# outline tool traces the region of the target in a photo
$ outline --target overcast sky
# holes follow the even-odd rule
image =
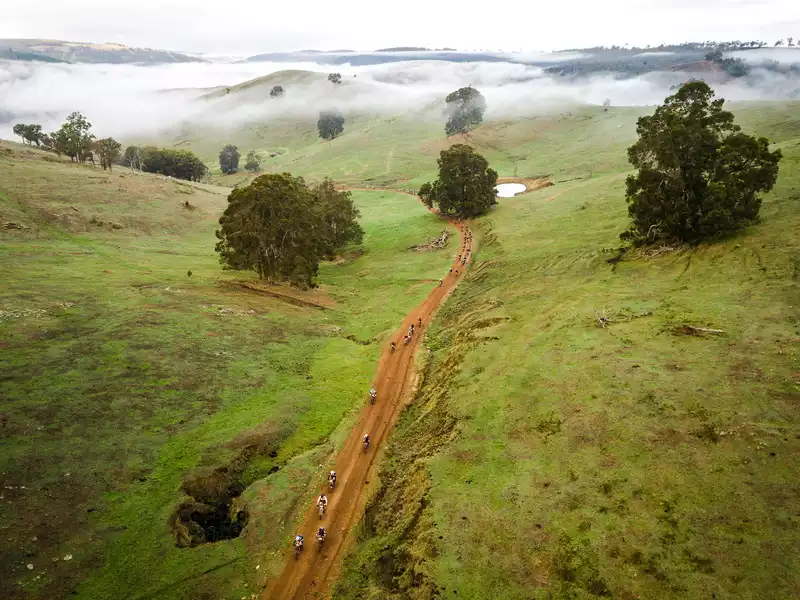
[[[135,0],[131,2],[110,2],[106,0],[9,0],[3,2],[0,19],[0,38],[48,38],[74,41],[115,42],[129,45],[191,52],[242,55],[281,50],[350,48],[364,50],[401,45],[501,50],[546,50],[614,44],[657,45],[662,42],[744,39],[763,39],[770,42],[789,36],[800,38],[800,0],[570,0],[539,2],[527,0],[404,0],[397,2],[377,2],[373,0],[305,0],[282,2],[263,0],[238,0],[231,2],[192,0]]]

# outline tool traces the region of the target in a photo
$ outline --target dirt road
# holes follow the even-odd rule
[[[285,569],[279,579],[271,581],[261,594],[262,600],[326,598],[338,573],[339,565],[351,531],[361,516],[369,480],[376,457],[408,396],[413,382],[413,356],[423,332],[435,311],[463,276],[466,266],[456,259],[452,266],[452,274],[443,273],[442,285],[436,282],[429,296],[408,315],[392,339],[397,342],[397,349],[393,354],[387,341],[372,387],[378,392],[375,405],[366,404],[336,460],[337,484],[335,490],[328,495],[328,510],[321,521],[313,498],[308,498],[308,508],[299,531],[305,538],[305,548],[297,560],[287,545]],[[403,338],[412,322],[418,330],[418,318],[422,319],[423,331],[414,333],[410,344],[403,344]],[[315,535],[319,526],[324,526],[328,534],[322,550],[317,552]],[[456,254],[460,253],[464,244],[470,245],[467,225],[459,226],[461,238]],[[363,451],[362,439],[364,433],[369,433],[372,442],[367,453]]]

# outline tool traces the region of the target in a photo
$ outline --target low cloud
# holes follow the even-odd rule
[[[343,111],[440,119],[442,98],[457,87],[474,85],[488,98],[487,120],[532,116],[567,105],[603,103],[607,98],[615,106],[657,105],[678,85],[690,77],[691,73],[666,71],[627,78],[606,74],[574,79],[547,74],[543,67],[510,62],[475,62],[411,61],[361,67],[323,65],[312,63],[194,63],[151,66],[20,63],[0,62],[0,137],[11,138],[14,122],[40,122],[46,132],[56,129],[71,111],[80,111],[90,119],[98,136],[112,135],[124,141],[126,137],[145,137],[189,123],[233,129],[249,123],[281,118],[315,118],[320,110],[334,106]],[[731,101],[800,98],[800,78],[792,69],[782,74],[755,67],[747,78],[721,80],[711,83],[719,95]],[[226,93],[224,88],[273,73],[291,70],[305,72],[272,75],[266,84]],[[269,97],[271,84],[285,82],[286,96],[278,101]],[[336,87],[325,79],[327,72],[341,71],[344,83]],[[800,56],[796,51],[786,49],[778,55]]]

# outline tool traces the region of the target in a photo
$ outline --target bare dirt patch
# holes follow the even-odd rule
[[[324,309],[333,309],[336,303],[329,296],[318,290],[310,290],[306,291],[294,289],[287,286],[272,285],[265,283],[250,281],[233,281],[224,283],[229,286],[247,290],[282,300],[295,305]]]
[[[499,184],[517,183],[525,185],[525,190],[515,195],[515,198],[536,190],[553,186],[554,184],[549,174],[544,176],[530,177],[509,177],[499,178],[497,182]]]

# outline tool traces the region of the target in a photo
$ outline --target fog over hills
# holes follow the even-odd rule
[[[343,111],[439,119],[444,96],[457,87],[471,85],[479,88],[489,101],[488,120],[531,116],[572,105],[609,103],[621,106],[655,105],[683,82],[693,78],[707,80],[727,100],[797,99],[800,95],[800,48],[766,48],[730,49],[699,44],[653,48],[593,48],[551,53],[479,53],[394,49],[366,53],[309,51],[263,55],[239,61],[222,60],[204,61],[184,55],[101,45],[72,47],[29,43],[17,48],[40,51],[48,47],[53,61],[68,55],[88,60],[115,54],[118,64],[74,64],[0,59],[0,137],[12,138],[11,128],[15,122],[40,122],[46,131],[56,128],[71,111],[82,111],[100,131],[117,136],[148,134],[199,121],[208,126],[229,128],[286,117],[312,118],[321,110],[334,106]],[[123,57],[147,56],[168,62],[129,64]],[[328,71],[342,72],[343,84],[335,87],[326,80]],[[286,96],[278,100],[268,97],[273,84],[285,87]],[[715,60],[707,60],[707,54],[724,49]]]

